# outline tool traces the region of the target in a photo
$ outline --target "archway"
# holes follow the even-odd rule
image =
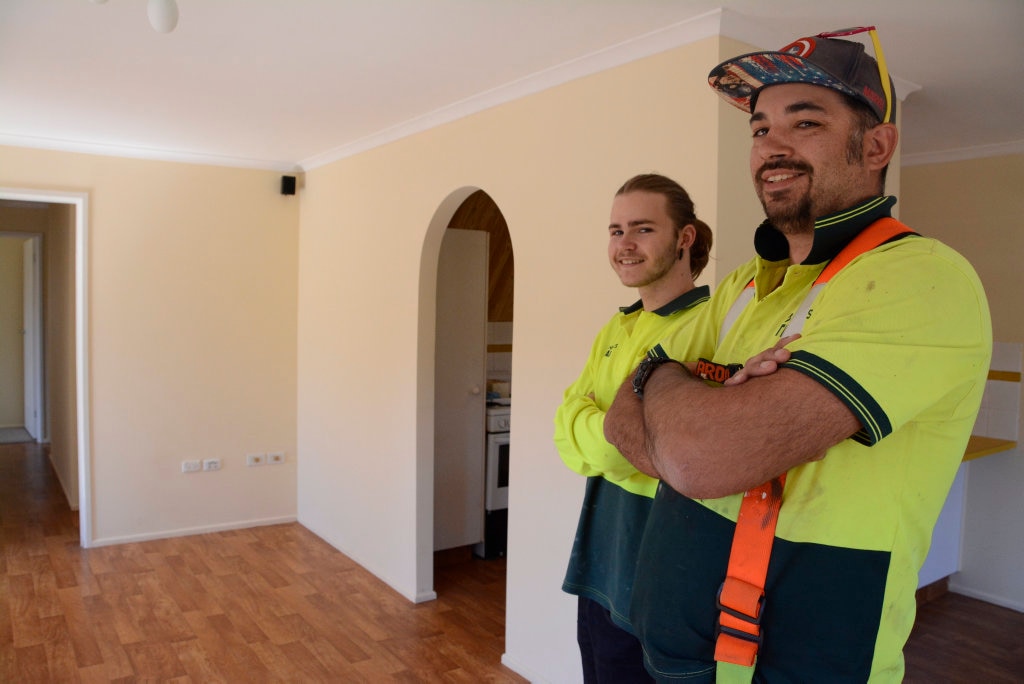
[[[514,281],[514,259],[508,227],[498,205],[485,191],[472,187],[464,187],[452,192],[439,206],[428,227],[421,256],[418,327],[419,331],[417,374],[417,506],[417,600],[427,600],[437,597],[433,587],[434,513],[434,469],[435,357],[438,261],[443,237],[448,228],[486,231],[490,234],[488,293],[488,379],[511,381],[511,340]]]

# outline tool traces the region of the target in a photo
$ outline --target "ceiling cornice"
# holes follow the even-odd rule
[[[719,35],[723,10],[715,10],[686,21],[676,23],[500,86],[389,128],[303,160],[298,165],[304,170],[311,170],[324,165],[473,114],[565,83],[710,37]]]
[[[905,167],[921,165],[961,161],[972,159],[1024,154],[1024,140],[1006,143],[955,149],[907,155],[903,155],[901,159],[901,166]]]

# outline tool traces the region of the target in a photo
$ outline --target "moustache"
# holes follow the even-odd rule
[[[792,171],[809,175],[813,175],[813,167],[804,162],[796,161],[776,160],[766,162],[758,169],[755,176],[760,183],[765,172],[775,170],[783,170]]]

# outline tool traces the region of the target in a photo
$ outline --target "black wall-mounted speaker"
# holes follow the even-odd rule
[[[296,176],[288,176],[286,175],[281,177],[281,195],[294,195],[296,192]]]

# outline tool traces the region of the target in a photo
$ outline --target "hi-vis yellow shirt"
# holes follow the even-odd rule
[[[619,388],[651,348],[669,336],[682,333],[709,297],[709,286],[700,286],[688,292],[655,311],[645,312],[640,301],[619,311],[597,335],[585,366],[579,378],[565,391],[563,402],[556,412],[554,441],[562,459],[571,470],[585,476],[600,476],[630,492],[650,498],[654,497],[657,481],[637,471],[604,437],[603,426],[605,414],[614,399]]]
[[[788,345],[793,357],[782,367],[805,374],[830,390],[860,420],[861,430],[828,450],[824,457],[788,471],[767,577],[755,681],[901,682],[903,674],[902,648],[913,625],[918,571],[928,551],[932,530],[960,463],[980,404],[991,352],[991,322],[983,288],[972,266],[954,250],[928,237],[911,236],[883,244],[855,258],[827,282],[806,314],[800,338]],[[659,681],[715,682],[716,593],[725,573],[742,494],[713,499],[689,499],[662,483],[653,502],[638,557],[630,620],[644,647],[649,669]],[[670,357],[688,361],[703,356],[720,363],[741,363],[777,343],[827,262],[871,223],[888,216],[895,199],[882,197],[817,220],[812,254],[801,264],[789,264],[786,239],[767,223],[754,234],[758,256],[726,277],[687,334],[662,345]],[[733,303],[753,278],[756,293],[731,325],[725,325]],[[716,682],[735,681],[718,667]]]
[[[709,297],[709,289],[705,286],[690,291],[655,311],[644,311],[640,302],[620,311],[598,334],[582,374],[566,391],[564,400],[555,416],[555,441],[562,459],[574,471],[586,476],[586,488],[563,586],[565,592],[596,602],[605,608],[616,625],[629,632],[633,631],[628,615],[639,547],[658,482],[639,472],[604,438],[603,427],[605,414],[622,384],[630,375],[648,350],[673,333],[685,331]]]

